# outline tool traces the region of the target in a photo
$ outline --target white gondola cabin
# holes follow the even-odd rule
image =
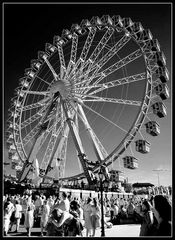
[[[124,173],[121,171],[115,170],[111,170],[109,171],[110,175],[110,181],[115,182],[124,182]]]
[[[158,136],[160,133],[160,125],[155,121],[150,121],[145,124],[146,128],[146,132],[153,136]]]
[[[136,147],[136,151],[142,153],[148,153],[150,150],[150,143],[145,140],[140,139],[140,140],[135,141]]]
[[[123,159],[124,167],[130,169],[137,169],[138,167],[138,159],[134,158],[136,157],[130,156],[125,156]]]
[[[160,80],[163,84],[164,83],[168,81],[169,79],[169,73],[167,68],[163,66],[164,67],[159,67],[156,71],[156,75]]]
[[[158,51],[159,53],[160,49],[160,45],[157,39],[151,39],[153,40],[149,41],[149,44],[148,42],[150,49],[151,47],[151,51],[157,52]]]
[[[166,58],[163,52],[156,52],[156,55],[155,53],[154,57],[158,66],[163,67],[166,65]]]
[[[162,83],[160,84],[154,88],[156,93],[156,94],[160,96],[162,100],[167,100],[165,99],[169,98],[169,91],[168,87],[166,83]]]
[[[39,70],[42,64],[39,60],[31,60],[31,66],[32,70],[33,68],[37,70]]]
[[[157,116],[161,118],[166,116],[167,114],[165,105],[161,102],[157,102],[152,105],[153,113],[157,115]]]

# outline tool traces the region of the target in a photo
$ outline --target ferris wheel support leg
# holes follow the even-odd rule
[[[44,132],[42,131],[41,133],[40,131],[37,137],[33,147],[29,155],[29,157],[23,167],[21,175],[19,179],[20,182],[24,180],[27,176],[29,173],[33,162],[36,157],[38,150],[38,148],[40,144],[43,137]]]
[[[103,160],[108,156],[107,152],[104,148],[102,144],[90,126],[88,121],[86,117],[83,109],[81,105],[79,103],[78,105],[78,109],[80,113],[80,115],[87,131],[88,131],[89,135],[91,141],[96,155],[98,160],[101,162]]]
[[[64,161],[65,161],[66,153],[67,142],[67,138],[69,133],[69,127],[66,122],[66,124],[61,138],[61,139],[58,138],[56,143],[52,154],[48,165],[45,173],[46,176],[49,171],[49,166],[50,168],[54,159],[59,158]],[[44,179],[43,177],[43,181],[44,183]]]
[[[89,183],[90,184],[91,184],[93,179],[91,178],[93,177],[91,171],[89,171],[87,165],[86,166],[86,161],[85,157],[86,155],[82,145],[81,139],[80,139],[77,128],[73,119],[69,117],[69,110],[67,108],[66,103],[62,101],[62,104],[63,108],[66,118],[66,120],[70,129],[71,134],[77,151],[78,152],[78,156],[80,160],[82,166],[86,177]]]

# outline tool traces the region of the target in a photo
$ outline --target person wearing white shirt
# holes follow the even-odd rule
[[[19,231],[20,221],[22,217],[22,205],[21,205],[19,200],[16,200],[15,207],[15,212],[16,226],[16,231],[14,232],[18,232]]]
[[[57,227],[59,227],[63,225],[63,224],[70,216],[69,209],[70,211],[70,203],[67,197],[67,193],[65,192],[62,193],[62,198],[61,202],[60,202],[54,206],[54,209],[58,209],[63,213],[61,218],[58,224],[57,223]]]
[[[41,236],[43,236],[43,231],[47,224],[49,218],[50,208],[48,204],[48,201],[46,200],[44,200],[44,202],[42,206],[41,215],[40,223],[41,227]]]
[[[4,235],[7,236],[9,230],[10,222],[10,216],[11,218],[12,213],[14,210],[14,206],[10,200],[10,198],[7,198],[7,200],[4,205]]]

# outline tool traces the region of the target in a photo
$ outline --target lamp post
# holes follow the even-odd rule
[[[100,169],[98,173],[99,178],[100,182],[101,203],[101,236],[104,237],[105,235],[104,220],[104,208],[103,210],[104,205],[103,202],[104,204],[103,199],[103,192],[108,190],[109,184],[109,175],[106,174],[107,171],[106,166],[102,165],[100,168]],[[105,168],[105,172],[104,170]]]
[[[158,181],[158,188],[160,185],[160,175],[159,177],[160,172],[165,171],[169,171],[166,169],[155,169],[151,171],[155,171],[157,173]]]
[[[104,217],[103,204],[103,177],[104,177],[101,167],[100,170],[98,174],[99,174],[100,184],[100,189],[101,203],[101,236],[104,237],[105,237],[104,221]]]

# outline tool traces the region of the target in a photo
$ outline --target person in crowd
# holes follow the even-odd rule
[[[134,217],[136,223],[140,223],[141,225],[141,221],[142,219],[140,215],[140,214],[142,210],[142,203],[139,201],[135,201]]]
[[[118,220],[119,220],[118,216],[119,212],[119,208],[116,202],[113,202],[111,205],[111,210],[113,211],[113,215],[112,213],[110,221],[114,224],[118,224],[119,223]]]
[[[153,211],[154,215],[157,220],[157,226],[155,231],[153,235],[156,236],[171,236],[172,230],[171,214],[172,208],[170,203],[166,196],[160,195],[156,195],[153,199]]]
[[[4,236],[8,236],[8,233],[10,224],[10,220],[12,213],[14,210],[14,205],[12,203],[10,198],[8,197],[6,202],[4,204]]]
[[[71,221],[67,222],[68,223],[64,226],[67,228],[67,236],[82,236],[82,233],[83,227],[81,219],[82,217],[82,213],[80,209],[80,206],[77,200],[73,200],[70,204],[70,213],[73,217],[73,219]]]
[[[91,220],[90,218],[92,210],[91,207],[92,202],[92,198],[89,197],[87,200],[88,201],[84,204],[83,211],[84,218],[86,231],[86,237],[87,237],[91,236],[92,226]]]
[[[78,214],[80,220],[83,226],[84,226],[84,221],[83,210],[81,206],[80,205],[79,201],[75,200],[73,200],[70,204],[71,210],[74,209]]]
[[[106,207],[105,208],[106,212],[105,216],[108,217],[110,217],[110,214],[111,208],[108,200],[106,203]]]
[[[47,199],[46,201],[45,199],[41,208],[41,217],[40,221],[41,231],[41,236],[45,235],[44,234],[43,232],[45,227],[46,227],[49,217],[50,209]]]
[[[20,204],[20,200],[16,200],[14,208],[14,214],[15,220],[16,221],[12,222],[11,227],[12,229],[13,223],[16,223],[16,228],[15,233],[17,233],[19,231],[20,221],[22,217],[22,205]]]
[[[53,208],[54,204],[54,200],[52,196],[49,196],[48,200],[48,204],[50,208],[50,210]]]
[[[55,208],[51,211],[48,222],[45,228],[46,232],[46,236],[64,236],[64,232],[62,227],[59,227],[57,226],[62,216],[62,211],[59,209]]]
[[[34,220],[35,226],[39,227],[40,223],[41,210],[42,202],[43,201],[39,195],[36,195],[36,198],[34,202],[35,207],[34,214]]]
[[[63,192],[62,195],[62,200],[59,202],[55,204],[53,208],[55,209],[59,209],[62,214],[61,213],[61,218],[57,225],[57,227],[61,227],[66,220],[70,217],[69,210],[70,212],[70,203],[67,197],[67,193],[65,192]]]
[[[34,222],[34,214],[35,206],[33,202],[32,204],[32,201],[31,196],[29,196],[27,204],[27,206],[25,214],[25,220],[24,224],[27,231],[27,235],[30,236],[31,236],[31,230],[33,226]]]
[[[128,203],[127,210],[128,218],[133,219],[134,218],[135,206],[132,201],[133,200],[129,200],[129,205]]]
[[[119,215],[120,219],[122,219],[123,220],[128,218],[128,216],[126,208],[125,209],[124,205],[121,205],[119,211]]]
[[[65,192],[63,192],[62,195],[62,200],[56,203],[54,207],[54,208],[58,208],[62,210],[62,211],[69,212],[70,208],[70,203],[67,197],[67,193]]]
[[[91,213],[90,217],[92,226],[92,237],[95,237],[95,233],[97,228],[100,227],[100,207],[98,205],[96,198],[93,198],[93,201],[91,207]]]
[[[152,207],[149,201],[145,199],[142,203],[142,205],[141,212],[139,213],[142,219],[141,218],[141,223],[140,232],[139,236],[151,236],[153,235],[154,227],[154,219],[152,209]]]
[[[84,228],[84,222],[83,209],[80,204],[79,202],[77,206],[78,207],[77,211],[79,215],[79,218],[83,228]]]

